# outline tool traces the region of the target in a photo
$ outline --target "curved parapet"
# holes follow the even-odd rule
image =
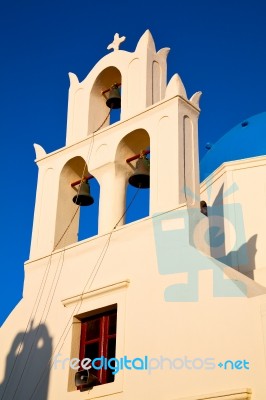
[[[199,104],[201,96],[202,96],[202,92],[200,91],[197,92],[191,97],[189,101],[197,108],[200,110]]]
[[[147,29],[144,33],[139,40],[135,50],[135,52],[145,51],[148,49],[156,53],[156,49],[154,40],[150,30]]]
[[[77,75],[71,72],[69,72],[68,76],[69,74],[70,85],[73,86],[77,86],[79,83],[78,77],[76,76]]]
[[[166,60],[168,55],[170,51],[170,48],[166,47],[161,49],[157,52],[157,55],[161,57]]]
[[[179,75],[175,73],[167,85],[165,97],[167,99],[177,96],[177,95],[182,97],[187,100],[187,96],[185,88],[181,79]]]
[[[41,145],[34,143],[33,146],[34,146],[36,158],[35,161],[39,160],[41,158],[45,157],[46,153],[47,154],[46,152]]]

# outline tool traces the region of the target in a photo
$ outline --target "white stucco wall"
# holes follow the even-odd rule
[[[37,400],[110,398],[116,400],[146,399],[165,400],[195,399],[265,400],[266,288],[257,282],[265,283],[259,276],[263,268],[263,218],[257,213],[255,225],[251,211],[254,207],[254,195],[247,183],[253,180],[255,168],[257,178],[263,180],[264,160],[255,160],[251,166],[224,166],[203,184],[201,196],[212,206],[223,184],[227,190],[236,181],[239,191],[222,197],[222,204],[233,203],[229,210],[231,225],[235,222],[235,205],[241,202],[246,238],[258,235],[257,245],[262,247],[256,254],[256,282],[249,278],[253,264],[248,264],[244,274],[221,263],[208,255],[210,251],[208,231],[209,218],[202,215],[199,208],[200,194],[198,159],[197,127],[200,91],[188,99],[181,79],[176,75],[166,84],[166,57],[169,49],[156,50],[150,33],[146,32],[140,40],[134,53],[115,51],[101,60],[81,84],[72,73],[68,113],[67,146],[48,155],[39,145],[35,146],[39,173],[30,258],[25,264],[25,280],[23,298],[0,330],[0,395],[3,400]],[[74,388],[74,373],[68,366],[55,368],[53,364],[54,357],[60,353],[60,359],[78,357],[79,345],[78,318],[116,303],[118,310],[116,358],[150,357],[154,366],[162,358],[163,367],[150,372],[125,369],[117,374],[113,383],[102,385],[82,393]],[[149,143],[151,152],[150,183],[150,216],[125,226],[121,217],[124,213],[126,184],[132,169],[125,160],[141,151]],[[99,235],[77,243],[78,215],[73,219],[77,206],[71,201],[75,191],[69,184],[81,176],[83,159],[85,170],[95,176],[100,185],[99,224]],[[123,83],[121,120],[112,125],[107,124],[93,134],[91,128],[103,118],[103,109],[98,115],[91,113],[92,99],[100,103],[102,84],[113,84],[102,74],[110,65],[120,71]],[[224,255],[235,249],[231,228],[226,226]],[[257,207],[262,209],[265,201],[265,184],[258,193]],[[227,360],[239,361],[240,368],[218,367]],[[72,219],[62,244],[55,246]],[[205,368],[211,359],[212,369]],[[113,68],[111,77],[118,78]],[[174,361],[178,367],[169,368]],[[208,195],[210,184],[213,192]],[[120,218],[120,225],[113,229]]]

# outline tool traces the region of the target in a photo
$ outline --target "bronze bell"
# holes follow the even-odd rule
[[[109,93],[109,97],[106,102],[106,105],[111,109],[117,109],[121,108],[121,99],[120,92],[117,85],[115,83],[110,89]]]
[[[93,198],[90,194],[90,188],[89,183],[88,181],[85,181],[81,182],[78,193],[73,197],[73,202],[78,205],[81,206],[88,206],[93,204],[94,203],[94,199]]]
[[[137,162],[136,164],[136,168],[134,174],[129,178],[128,183],[137,188],[149,188],[150,186],[150,173],[149,175],[150,165],[149,160],[145,157],[140,157]]]

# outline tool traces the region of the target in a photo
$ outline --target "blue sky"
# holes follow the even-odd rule
[[[117,31],[127,39],[121,46],[122,50],[133,51],[140,37],[146,29],[150,29],[158,49],[162,47],[170,47],[171,51],[168,57],[168,81],[176,71],[181,77],[189,96],[200,89],[203,93],[199,126],[199,148],[201,158],[205,151],[206,142],[214,142],[235,125],[250,116],[265,111],[266,67],[266,26],[265,22],[266,4],[263,0],[243,1],[232,0],[216,1],[164,1],[160,4],[153,1],[107,1],[93,2],[82,0],[48,0],[41,2],[34,0],[12,0],[8,2],[1,1],[0,26],[0,109],[1,167],[1,249],[2,259],[0,289],[0,325],[21,297],[22,293],[24,262],[28,259],[29,253],[37,177],[37,168],[34,162],[35,154],[32,143],[41,144],[48,153],[65,145],[68,90],[69,86],[68,72],[74,72],[82,81],[97,61],[108,52],[106,48]]]

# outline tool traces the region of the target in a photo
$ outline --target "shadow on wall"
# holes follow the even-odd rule
[[[48,400],[48,390],[50,366],[49,360],[52,354],[52,340],[48,332],[46,325],[42,324],[33,329],[33,320],[27,333],[21,332],[16,335],[6,360],[5,374],[4,379],[0,384],[0,400]]]
[[[255,234],[245,243],[238,249],[235,251],[231,251],[227,256],[228,262],[224,262],[228,265],[231,266],[247,276],[252,279],[254,279],[255,261],[255,257],[257,250],[256,246],[257,238],[257,234]],[[240,263],[244,253],[247,257],[246,263],[243,263],[244,260],[242,260],[242,264]],[[234,260],[237,260],[237,266],[234,265],[235,262]],[[233,264],[233,265],[230,265],[230,263]]]
[[[211,256],[216,259],[225,264],[245,274],[250,278],[254,278],[255,261],[257,234],[246,240],[244,221],[241,204],[237,203],[225,203],[224,200],[227,196],[233,193],[237,188],[237,186],[233,184],[228,190],[224,191],[224,185],[222,185],[211,207],[208,206],[209,229],[210,235],[210,240]]]

